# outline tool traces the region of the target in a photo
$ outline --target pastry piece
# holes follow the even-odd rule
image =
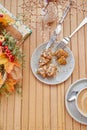
[[[40,67],[47,64],[50,60],[51,59],[47,59],[43,57],[40,57],[39,62],[39,67]]]
[[[51,61],[52,57],[52,53],[51,49],[47,49],[49,50],[44,50],[41,54],[41,56],[47,59],[50,59]]]
[[[66,63],[66,58],[63,56],[61,56],[58,60],[57,58],[57,62],[61,65],[65,65],[67,62]]]
[[[45,65],[41,67],[38,68],[37,73],[38,74],[44,78],[53,77],[56,75],[57,67],[53,64],[48,64],[50,65]]]
[[[55,53],[55,57],[56,55],[58,59],[62,56],[64,56],[66,59],[68,57],[68,53],[64,50],[62,49],[58,49]]]
[[[49,67],[48,65],[46,73],[47,77],[54,77],[56,75],[57,67],[53,64],[49,64]]]
[[[47,65],[43,66],[39,68],[38,67],[37,74],[38,74],[42,76],[44,78],[46,78],[46,74],[47,66],[45,66]]]

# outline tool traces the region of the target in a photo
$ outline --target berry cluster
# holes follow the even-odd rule
[[[8,57],[11,62],[15,61],[14,60],[14,56],[13,56],[11,51],[9,49],[7,45],[2,47],[4,48],[3,49],[7,57]]]
[[[4,52],[11,62],[13,62],[15,58],[12,54],[12,52],[8,47],[7,45],[3,45],[3,43],[5,40],[5,39],[1,34],[0,37],[0,45],[2,48],[3,53]]]

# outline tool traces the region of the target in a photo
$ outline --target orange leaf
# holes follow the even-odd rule
[[[13,92],[15,90],[14,87],[14,85],[18,82],[16,80],[12,79],[12,78],[8,73],[8,77],[6,81],[7,90],[10,92]]]
[[[15,90],[14,87],[14,86],[7,84],[6,83],[7,88],[6,88],[9,92],[13,92]]]
[[[5,65],[5,69],[7,73],[10,73],[13,69],[14,65],[15,64],[11,62],[7,62]]]
[[[15,66],[19,67],[20,68],[21,67],[20,63],[16,60],[14,62]]]

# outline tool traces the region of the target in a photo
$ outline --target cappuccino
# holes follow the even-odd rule
[[[87,88],[86,88],[82,90],[81,90],[78,95],[77,98],[77,107],[80,113],[84,115],[82,116],[86,116],[87,118]]]

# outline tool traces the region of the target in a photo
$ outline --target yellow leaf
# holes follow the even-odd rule
[[[3,14],[2,13],[3,17],[0,17],[0,23],[1,23],[5,26],[7,26],[9,23],[12,24],[15,22],[8,14]]]
[[[6,64],[8,61],[9,60],[5,57],[1,58],[3,57],[0,57],[0,64]]]

